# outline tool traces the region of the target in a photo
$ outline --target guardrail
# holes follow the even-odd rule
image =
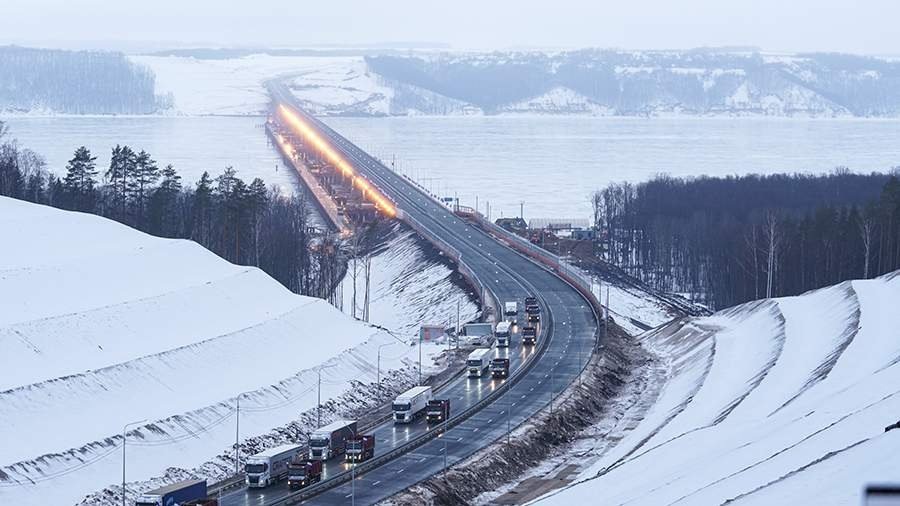
[[[388,452],[356,465],[351,471],[345,471],[324,482],[316,484],[271,503],[273,505],[290,505],[297,504],[347,482],[357,476],[372,470],[398,457],[410,452],[432,440],[443,435],[449,430],[465,421],[485,407],[489,405],[519,382],[545,352],[548,339],[540,339],[538,351],[523,364],[509,379],[476,403],[454,417],[436,426],[431,430]],[[552,313],[548,310],[548,326],[552,326]]]

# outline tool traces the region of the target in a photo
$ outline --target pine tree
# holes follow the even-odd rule
[[[97,173],[96,166],[96,159],[86,147],[82,146],[77,148],[72,159],[67,162],[67,172],[63,180],[63,187],[69,201],[69,208],[79,211],[92,211],[94,207],[95,193],[97,183],[96,178]]]
[[[146,151],[142,150],[134,157],[134,169],[126,179],[129,192],[132,196],[133,213],[135,217],[135,222],[138,229],[143,229],[144,220],[146,212],[146,201],[150,191],[155,184],[159,180],[160,172],[157,163]]]
[[[191,238],[208,248],[210,244],[211,209],[213,204],[213,181],[207,171],[204,171],[196,186],[193,199],[193,211],[191,231]]]
[[[112,214],[122,222],[126,222],[127,210],[130,201],[129,196],[136,167],[136,156],[132,149],[128,146],[123,146],[117,145],[113,149],[109,168],[105,175],[110,187],[112,194],[113,207]]]

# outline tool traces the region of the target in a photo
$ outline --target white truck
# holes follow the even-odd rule
[[[511,329],[511,322],[505,321],[497,324],[495,331],[496,342],[498,347],[509,347],[510,343]]]
[[[493,325],[488,322],[484,323],[469,323],[464,326],[464,332],[467,337],[467,342],[469,345],[480,346],[490,346],[493,334]]]
[[[486,369],[487,370],[491,362],[493,349],[489,348],[477,348],[469,354],[466,364],[469,378],[481,377]]]
[[[433,392],[431,386],[416,386],[397,396],[392,405],[394,423],[411,423],[418,415],[423,414],[428,402],[433,399]]]
[[[246,483],[248,487],[265,487],[286,477],[288,473],[288,465],[293,458],[302,454],[302,449],[301,445],[288,444],[267,449],[248,458],[245,467]]]
[[[507,316],[513,316],[513,317],[517,316],[518,310],[518,303],[515,301],[506,301],[505,304],[505,309],[504,314]]]
[[[337,420],[314,431],[309,438],[309,460],[326,460],[345,451],[345,447],[346,441],[357,433],[357,421],[353,420]]]

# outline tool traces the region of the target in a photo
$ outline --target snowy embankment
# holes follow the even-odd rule
[[[900,294],[900,273],[872,280],[852,281],[799,296],[752,302],[702,318],[679,320],[640,336],[643,346],[657,356],[663,374],[647,388],[637,406],[649,403],[636,423],[609,431],[604,438],[608,451],[579,475],[574,485],[543,498],[540,504],[724,504],[858,504],[864,484],[899,480],[895,472],[900,462],[900,431],[883,432],[884,427],[900,419],[900,323],[896,309]]]
[[[455,327],[458,307],[461,325],[478,317],[478,308],[451,278],[455,274],[445,265],[428,256],[438,253],[429,245],[422,245],[415,233],[405,227],[395,226],[386,241],[372,252],[369,281],[370,287],[370,322],[389,329],[407,339],[416,336],[422,324],[442,325],[446,327]],[[353,274],[354,264],[352,260],[348,264],[348,271],[343,281],[343,312],[352,315],[353,297]],[[364,257],[357,261],[356,292],[357,317],[361,316],[364,303],[365,283]]]
[[[296,421],[316,407],[316,367],[322,364],[322,398],[340,398],[322,416],[366,406],[365,386],[376,379],[376,348],[389,342],[381,356],[382,375],[400,387],[411,378],[417,350],[378,328],[353,320],[321,300],[293,294],[258,269],[229,264],[191,241],[158,239],[103,218],[0,198],[0,235],[8,239],[0,251],[0,347],[5,358],[0,379],[0,504],[74,504],[87,494],[111,486],[85,503],[103,504],[116,499],[121,478],[123,425],[139,421],[129,428],[127,446],[129,493],[187,474],[221,478],[232,468],[236,396],[241,395],[240,428],[244,453],[298,436]]]

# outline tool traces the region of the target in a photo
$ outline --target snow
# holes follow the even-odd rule
[[[190,241],[155,238],[103,218],[0,197],[0,234],[9,239],[0,250],[0,346],[6,358],[0,379],[0,504],[73,504],[89,493],[121,481],[121,433],[125,424],[140,420],[128,435],[128,481],[143,482],[175,468],[194,469],[227,452],[234,439],[235,397],[242,395],[241,436],[245,438],[264,433],[295,420],[298,414],[316,406],[316,366],[328,366],[322,373],[322,400],[345,394],[352,380],[375,381],[377,348],[386,344],[381,357],[382,375],[411,365],[418,359],[418,351],[378,328],[353,320],[321,300],[293,294],[256,268],[230,264]],[[437,350],[428,348],[426,358]]]
[[[478,308],[451,280],[452,271],[445,265],[428,259],[416,241],[415,234],[409,230],[399,229],[385,244],[371,255],[370,280],[370,322],[382,327],[389,328],[404,340],[415,338],[422,324],[432,324],[455,328],[458,307],[461,325],[478,317]],[[353,260],[349,260],[347,273],[342,283],[343,311],[347,314],[353,314]],[[357,318],[362,315],[365,287],[364,257],[357,260]]]
[[[900,296],[900,273],[875,279],[849,282],[799,296],[759,301],[726,310],[709,317],[677,321],[641,336],[642,343],[662,360],[667,373],[656,394],[655,401],[636,426],[606,437],[619,442],[580,474],[576,484],[538,500],[543,504],[720,504],[731,501],[737,504],[856,504],[866,483],[896,482],[900,431],[883,432],[884,427],[900,419],[900,338],[895,305]]]
[[[510,105],[503,106],[502,111],[506,113],[516,113],[561,114],[588,114],[596,116],[611,115],[614,111],[610,108],[594,102],[585,96],[567,87],[558,86],[545,93]]]
[[[377,84],[365,72],[366,65],[362,57],[278,56],[259,54],[240,58],[204,60],[190,57],[162,56],[131,56],[132,60],[153,70],[157,78],[157,94],[173,94],[175,103],[169,114],[186,115],[264,115],[269,101],[264,85],[265,81],[278,77],[302,76],[302,81],[311,87],[298,93],[298,98],[328,105],[343,104],[349,90],[355,87],[358,94],[371,95],[379,91]]]

